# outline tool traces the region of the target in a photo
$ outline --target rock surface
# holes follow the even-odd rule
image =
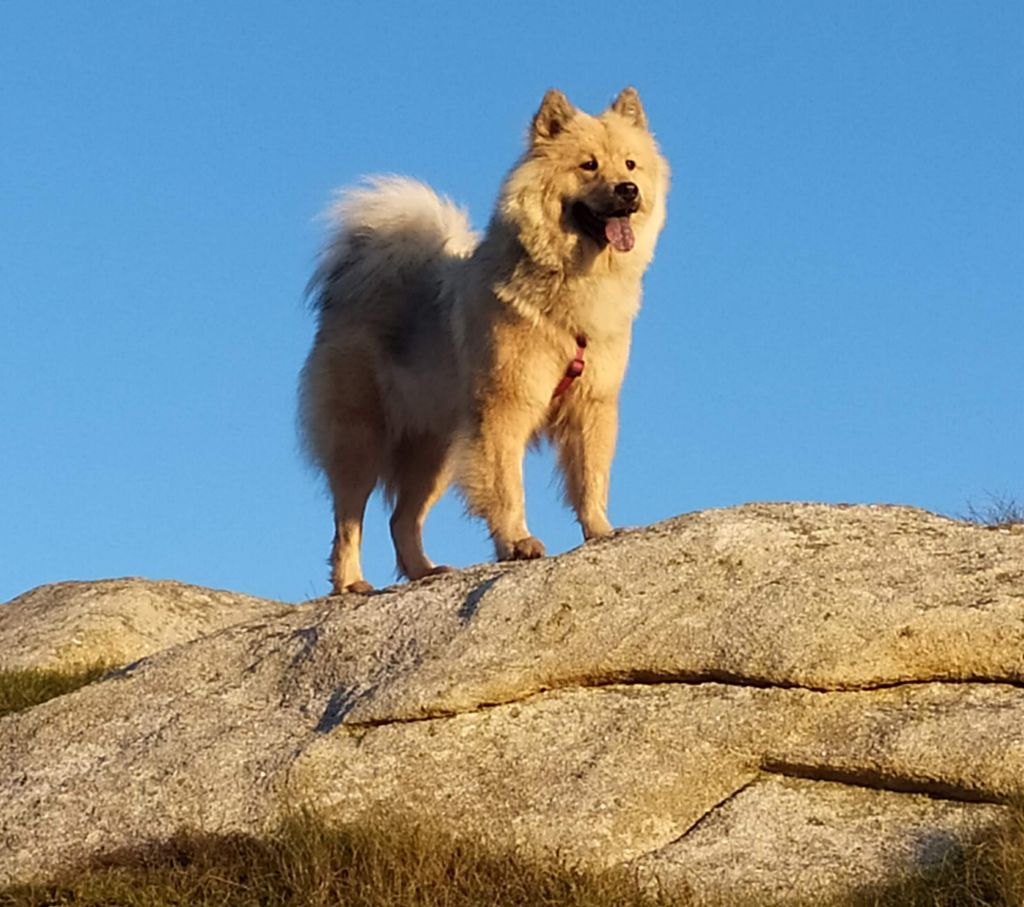
[[[311,800],[344,821],[381,808],[424,817],[450,830],[596,865],[631,864],[645,878],[690,888],[713,904],[754,896],[759,903],[828,902],[934,863],[999,821],[1004,798],[1024,791],[1024,534],[975,527],[907,508],[777,504],[698,513],[587,545],[559,557],[525,564],[480,567],[370,596],[319,600],[249,621],[152,657],[98,684],[0,721],[0,880],[40,875],[88,854],[168,834],[183,824],[252,831],[272,822],[285,804]]]
[[[172,581],[147,581],[136,577],[89,582],[66,582],[40,586],[0,606],[0,670],[32,668],[65,669],[102,662],[120,666],[180,643],[190,641],[230,625],[261,616],[271,618],[283,614],[284,605],[238,593],[209,589]]]

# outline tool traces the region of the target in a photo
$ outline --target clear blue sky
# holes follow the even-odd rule
[[[7,0],[0,16],[0,601],[42,582],[132,574],[174,578],[294,601],[324,592],[331,531],[328,500],[297,454],[293,417],[296,379],[314,329],[301,297],[322,237],[316,217],[334,188],[379,171],[417,175],[464,204],[481,228],[545,88],[559,86],[583,109],[598,111],[626,84],[636,84],[675,176],[668,221],[649,277],[622,401],[622,431],[613,477],[611,515],[617,525],[642,525],[687,511],[757,500],[901,502],[955,515],[990,490],[1024,496],[1024,6],[1015,2],[687,2],[623,3],[65,2]],[[427,542],[434,559],[462,566],[490,557],[485,532],[449,496],[428,522]],[[578,529],[549,484],[551,458],[542,452],[528,461],[530,526],[555,552],[578,544]],[[394,559],[378,502],[369,510],[364,562],[372,582],[389,582]]]

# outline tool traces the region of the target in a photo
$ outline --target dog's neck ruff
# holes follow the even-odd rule
[[[585,366],[584,357],[584,352],[587,345],[587,339],[584,334],[576,335],[576,348],[575,357],[569,364],[564,375],[554,390],[552,397],[554,399],[562,395],[583,372]]]

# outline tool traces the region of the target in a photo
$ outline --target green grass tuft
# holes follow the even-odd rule
[[[27,709],[80,688],[98,679],[110,670],[110,665],[99,663],[70,670],[48,669],[30,669],[0,670],[0,716]]]

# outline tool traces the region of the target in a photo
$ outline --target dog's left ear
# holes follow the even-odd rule
[[[632,87],[626,87],[620,93],[611,106],[611,110],[627,119],[639,128],[647,129],[647,119],[637,91]]]
[[[534,141],[549,139],[553,138],[561,132],[569,121],[576,115],[576,110],[563,93],[556,89],[549,89],[545,95],[541,105],[534,118],[532,125],[532,133]]]

